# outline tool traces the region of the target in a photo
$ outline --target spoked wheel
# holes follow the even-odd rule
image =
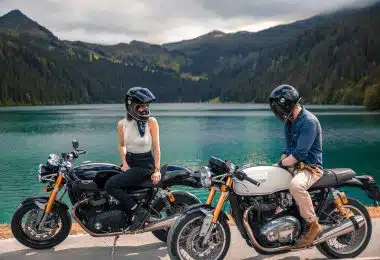
[[[17,209],[13,216],[11,224],[11,229],[14,236],[20,243],[30,248],[39,249],[44,249],[51,248],[59,244],[67,238],[71,228],[71,220],[70,216],[66,210],[60,209],[57,211],[52,211],[48,216],[42,229],[38,229],[38,221],[43,214],[43,210],[33,203],[31,204],[25,205]]]
[[[230,243],[230,232],[229,227],[226,221],[221,219],[217,223],[211,232],[209,239],[204,244],[204,237],[200,237],[200,233],[204,218],[204,213],[196,212],[189,215],[185,215],[179,218],[174,226],[170,230],[168,240],[168,251],[171,259],[181,260],[188,259],[197,259],[201,260],[205,259],[209,260],[211,259],[216,260],[223,259],[227,253]]]
[[[363,226],[362,226],[357,230],[335,238],[329,240],[317,246],[318,249],[321,253],[330,258],[353,258],[357,256],[363,252],[367,246],[370,240],[372,232],[372,225],[370,217],[368,212],[364,205],[355,199],[349,198],[348,203],[343,207],[349,209],[353,212],[355,216],[358,215],[363,217],[365,221]],[[323,219],[324,221],[333,222],[338,222],[344,219],[337,211],[334,205],[330,204],[324,211],[326,215]]]
[[[173,195],[175,199],[174,203],[165,202],[163,198],[159,200],[152,206],[153,210],[152,216],[159,218],[163,218],[178,214],[181,215],[187,207],[201,202],[195,197],[191,196],[186,193],[177,191]],[[152,231],[153,235],[161,241],[166,243],[169,231],[169,227],[168,229],[164,229],[160,230]]]

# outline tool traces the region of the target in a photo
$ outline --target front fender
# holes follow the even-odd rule
[[[209,216],[212,215],[215,208],[214,206],[203,204],[194,204],[196,205],[189,206],[183,213],[183,214],[188,215],[192,214],[198,211],[205,215],[205,216]],[[219,215],[219,218],[221,218],[226,221],[228,221],[228,218],[225,212],[221,211]]]
[[[198,212],[202,213],[205,217],[199,234],[202,237],[209,237],[211,233],[210,233],[212,229],[210,228],[213,224],[212,225],[213,213],[215,208],[213,206],[204,204],[197,204],[190,207],[184,212],[183,217],[185,217],[188,215]],[[218,218],[218,221],[223,221],[228,222],[228,218],[226,214],[222,211],[221,211]]]
[[[44,207],[48,201],[49,199],[49,197],[35,197],[33,198],[28,198],[21,202],[19,206],[20,207],[30,204],[35,204],[42,209],[44,209]],[[62,208],[67,211],[69,208],[67,205],[59,201],[55,201],[53,207],[53,208],[57,207]]]

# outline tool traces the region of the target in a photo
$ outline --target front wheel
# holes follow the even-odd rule
[[[11,223],[11,228],[13,235],[17,241],[27,247],[35,249],[46,249],[51,248],[59,244],[66,239],[69,234],[72,225],[71,218],[66,209],[58,208],[50,213],[46,219],[44,227],[40,230],[37,228],[38,224],[37,222],[43,213],[43,210],[38,207],[35,203],[31,203],[19,207],[13,215]]]
[[[329,240],[321,244],[317,245],[317,249],[323,254],[329,258],[354,258],[363,252],[367,246],[370,240],[372,232],[372,226],[371,219],[368,212],[366,208],[362,203],[357,200],[352,198],[348,198],[348,203],[342,207],[352,210],[354,215],[358,215],[363,217],[365,221],[363,226],[357,230],[352,232]],[[337,211],[333,202],[331,202],[324,210],[324,217],[320,220],[325,221],[335,221],[343,218]]]
[[[196,204],[201,203],[198,198],[187,192],[183,191],[173,191],[173,195],[175,199],[174,203],[170,203],[167,198],[161,198],[154,203],[152,207],[153,210],[156,216],[160,218],[167,217],[177,214],[182,214],[187,207]],[[165,229],[152,231],[153,235],[161,241],[166,243],[168,235],[169,229]]]
[[[202,212],[197,211],[191,214],[181,216],[176,222],[174,226],[170,229],[168,239],[168,252],[171,259],[179,260],[190,259],[206,259],[208,260],[213,259],[217,260],[224,259],[227,253],[229,248],[231,235],[227,220],[220,218],[214,227],[206,244],[203,243],[204,238],[200,236],[200,232],[205,216]]]

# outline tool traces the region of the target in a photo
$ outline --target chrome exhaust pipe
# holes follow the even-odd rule
[[[149,223],[142,228],[131,233],[142,233],[147,232],[164,229],[171,228],[169,227],[173,226],[176,221],[180,216],[181,215],[175,215],[162,219],[158,220],[154,222]],[[127,234],[128,234],[128,232],[124,233]]]
[[[353,223],[350,219],[346,219],[341,223],[337,226],[328,229],[324,231],[314,240],[313,245],[315,245],[319,244],[336,237],[355,231],[355,227]],[[355,219],[359,226],[360,227],[364,226],[365,221],[364,217],[360,216],[354,216]]]
[[[177,220],[180,215],[176,215],[170,216],[166,218],[157,220],[153,222],[151,222],[147,224],[143,227],[137,230],[133,231],[122,231],[110,233],[97,233],[93,232],[86,227],[80,220],[76,213],[76,210],[79,205],[88,203],[88,199],[83,199],[85,200],[80,201],[73,206],[72,211],[72,216],[77,223],[89,234],[94,237],[104,237],[122,235],[135,234],[153,231],[163,229],[169,228],[174,225],[175,221]]]
[[[293,247],[290,245],[282,246],[274,248],[271,248],[265,247],[259,244],[254,235],[248,221],[248,215],[251,209],[255,207],[255,205],[248,207],[244,212],[243,219],[243,223],[244,227],[247,232],[249,238],[252,244],[256,247],[265,252],[270,253],[276,253],[276,252],[289,250]]]
[[[341,223],[337,226],[331,228],[324,231],[314,240],[313,245],[319,244],[324,242],[328,240],[342,235],[355,231],[354,225],[350,219],[346,219]],[[297,250],[302,250],[305,248],[298,248],[292,245],[280,246],[281,247],[271,248],[265,247],[259,244],[254,235],[249,224],[248,219],[248,212],[255,206],[251,206],[245,210],[243,217],[243,224],[252,244],[256,247],[265,252],[270,253],[275,253],[280,251]],[[361,228],[365,223],[365,219],[361,216],[354,216],[355,220]]]

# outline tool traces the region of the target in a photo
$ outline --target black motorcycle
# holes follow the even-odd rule
[[[117,174],[123,174],[120,167],[113,164],[85,162],[75,168],[72,162],[87,151],[78,149],[79,143],[73,139],[74,152],[64,153],[59,156],[51,153],[46,163],[39,166],[38,178],[40,183],[47,183],[46,191],[50,192],[50,196],[29,198],[21,202],[13,215],[11,223],[11,229],[14,236],[19,242],[28,247],[36,249],[45,249],[54,247],[66,239],[70,231],[72,222],[68,206],[61,201],[66,192],[72,204],[71,214],[74,219],[86,232],[95,237],[116,236],[133,233],[126,229],[131,224],[130,220],[132,216],[128,216],[122,209],[118,200],[109,195],[104,189],[104,185],[109,178]],[[150,179],[136,187],[125,190],[135,199],[137,203],[150,211],[151,216],[140,229],[133,231],[134,233],[152,232],[159,240],[166,242],[169,229],[184,209],[191,205],[200,203],[199,199],[187,191],[171,191],[170,188],[175,185],[187,186],[197,188],[202,187],[192,170],[176,166],[164,165],[161,169],[161,180],[155,186]],[[57,195],[62,189],[63,191],[58,199]]]

